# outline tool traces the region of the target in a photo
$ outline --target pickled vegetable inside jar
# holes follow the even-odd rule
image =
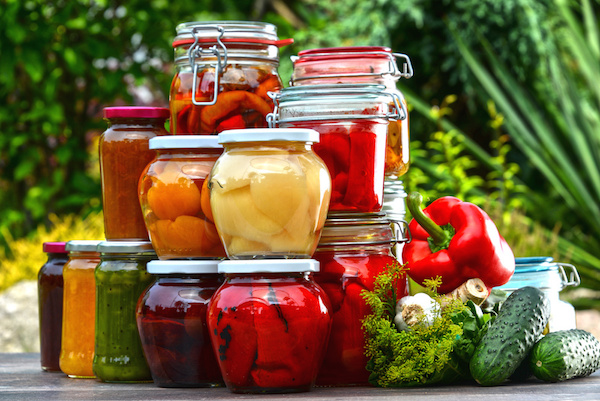
[[[95,346],[95,322],[96,288],[94,275],[95,269],[101,260],[96,248],[100,241],[81,241],[67,241],[66,248],[69,252],[69,260],[65,265],[63,269],[64,290],[63,305],[62,343],[60,358],[60,369],[71,378],[90,378],[94,377],[92,366]]]
[[[217,261],[197,260],[161,260],[148,263],[148,272],[158,277],[156,282],[150,286],[139,301],[136,314],[138,327],[143,347],[155,384],[162,387],[214,387],[223,385],[223,379],[212,346],[206,318],[208,306],[213,294],[222,283],[222,275],[217,273]]]
[[[146,270],[146,264],[157,257],[150,242],[118,241],[107,241],[99,244],[98,249],[101,255],[101,261],[95,270],[96,290],[96,311],[95,352],[93,362],[93,370],[98,379],[105,382],[151,382],[152,377],[144,355],[136,323],[136,309],[138,300],[147,287],[155,280]]]
[[[216,136],[175,135],[153,138],[150,142],[150,148],[156,151],[157,155],[142,174],[139,184],[139,200],[150,239],[159,259],[186,258],[224,258],[226,253],[220,240],[211,210],[208,182],[208,176],[215,162],[224,150]]]
[[[362,327],[362,319],[371,312],[361,295],[362,290],[372,291],[374,287],[374,280],[387,266],[398,262],[391,254],[394,239],[390,223],[382,214],[365,214],[352,217],[336,217],[328,219],[320,242],[314,257],[320,262],[321,270],[315,274],[315,280],[327,294],[331,302],[332,330],[324,361],[317,378],[317,385],[343,386],[368,385],[369,373],[366,369],[368,359],[364,353],[365,342]],[[408,294],[407,283],[405,279],[396,290],[398,299]]]
[[[279,60],[279,47],[291,43],[291,40],[278,40],[276,27],[271,24],[258,22],[230,21],[185,22],[177,26],[177,35],[173,42],[177,71],[172,81],[170,92],[171,134],[215,134],[228,129],[260,128],[267,126],[266,115],[273,110],[273,104],[266,92],[279,90],[283,85],[277,71]]]
[[[402,93],[396,85],[400,78],[407,79],[413,77],[413,69],[409,58],[406,54],[394,53],[389,47],[375,46],[357,46],[353,47],[338,47],[303,50],[293,57],[294,69],[290,83],[295,86],[322,84],[379,84],[384,85],[387,91],[396,95],[406,108],[406,101]],[[407,112],[405,119],[390,120],[388,128],[385,162],[385,173],[386,179],[394,180],[403,175],[408,169],[410,160],[409,153],[409,117]],[[401,60],[401,66],[396,62]],[[395,106],[390,102],[390,108]]]
[[[137,194],[137,186],[142,172],[150,161],[154,158],[155,152],[149,149],[149,140],[154,137],[168,134],[164,126],[166,120],[169,116],[169,110],[165,108],[153,107],[109,107],[104,109],[104,116],[110,125],[100,138],[99,147],[105,233],[106,240],[148,240],[148,236],[142,215]]]
[[[311,389],[323,357],[329,334],[331,321],[328,308],[329,302],[323,291],[313,280],[309,273],[318,269],[318,263],[312,259],[225,261],[220,263],[219,270],[227,275],[225,282],[215,293],[209,306],[208,321],[213,346],[228,390],[238,393],[282,393],[307,391]]]
[[[219,141],[225,148],[223,155],[218,159],[213,168],[210,181],[211,195],[211,207],[216,226],[229,258],[279,257],[294,258],[309,258],[316,248],[327,213],[331,189],[330,177],[323,162],[311,149],[311,145],[319,140],[318,132],[307,129],[257,129],[253,130],[232,130],[219,134]]]
[[[40,339],[40,359],[42,371],[60,371],[59,361],[61,346],[63,303],[63,267],[68,260],[68,251],[65,250],[65,242],[45,242],[43,245],[43,250],[47,255],[48,259],[38,273],[38,297],[39,317]]]

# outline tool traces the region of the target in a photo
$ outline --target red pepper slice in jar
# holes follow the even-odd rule
[[[272,107],[264,100],[259,96],[253,93],[245,91],[235,90],[236,91],[223,92],[218,95],[217,102],[213,105],[203,107],[200,113],[200,132],[205,133],[215,133],[219,121],[232,113],[236,112],[240,114],[249,110],[253,110],[259,113],[266,119],[266,115],[272,111]]]

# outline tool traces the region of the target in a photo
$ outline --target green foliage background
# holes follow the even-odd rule
[[[296,43],[281,50],[280,74],[287,83],[293,67],[288,57],[303,49],[336,46],[384,45],[410,56],[416,75],[398,83],[411,108],[411,168],[403,178],[407,190],[419,190],[431,199],[452,194],[480,205],[490,212],[519,256],[544,254],[576,263],[588,287],[600,289],[600,220],[595,211],[600,202],[597,178],[600,173],[600,36],[596,22],[600,13],[599,0],[289,0],[199,0],[194,2],[79,0],[0,0],[0,243],[5,261],[15,257],[10,245],[22,238],[39,241],[39,228],[61,225],[48,216],[97,216],[101,210],[96,141],[105,126],[101,118],[104,106],[119,104],[149,104],[166,106],[173,72],[171,43],[177,23],[195,20],[261,20],[277,24],[280,38],[293,37]],[[8,266],[0,260],[0,275]]]

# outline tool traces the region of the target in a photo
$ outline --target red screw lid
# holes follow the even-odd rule
[[[43,251],[46,253],[62,253],[66,254],[68,253],[65,248],[66,242],[44,242],[43,245]]]
[[[170,112],[168,108],[158,107],[134,106],[120,106],[118,107],[108,107],[104,108],[104,118],[110,119],[111,118],[147,118],[166,119],[170,117]]]

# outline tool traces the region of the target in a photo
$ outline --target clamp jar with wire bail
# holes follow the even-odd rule
[[[385,157],[389,121],[405,119],[407,114],[405,106],[397,94],[387,92],[384,85],[368,84],[328,84],[290,87],[284,89],[278,93],[271,94],[275,102],[275,109],[268,119],[270,127],[293,128],[312,128],[320,133],[320,142],[314,144],[314,150],[325,162],[332,179],[332,194],[329,208],[329,212],[371,213],[380,211],[383,204]],[[390,110],[390,102],[393,106]]]
[[[398,242],[405,242],[406,238],[395,238],[390,221],[383,212],[372,214],[359,214],[349,217],[332,217],[327,219],[318,247],[314,255],[315,259],[320,262],[321,270],[315,274],[315,280],[327,294],[331,303],[332,327],[330,338],[324,361],[317,377],[317,385],[332,386],[349,386],[368,385],[369,373],[366,369],[368,359],[364,353],[365,340],[362,329],[362,319],[372,312],[361,295],[363,290],[373,291],[375,278],[388,267],[398,262],[391,254],[391,248]],[[408,294],[407,279],[400,280],[396,290],[398,299]]]
[[[559,296],[560,291],[567,287],[580,285],[580,278],[576,267],[570,264],[555,262],[552,257],[517,257],[515,260],[515,271],[511,279],[506,284],[494,288],[510,293],[520,288],[527,286],[532,286],[541,290],[547,295],[550,302],[550,317],[548,325],[549,331],[567,330],[576,328],[576,319],[574,307],[569,303],[560,299]]]
[[[297,56],[292,56],[294,67],[290,85],[295,86],[322,84],[362,84],[369,83],[385,85],[386,91],[395,94],[406,107],[406,102],[403,94],[397,87],[397,83],[400,78],[407,79],[413,77],[413,68],[409,57],[405,54],[393,52],[390,48],[379,46],[357,46],[351,47],[318,48],[300,51]],[[385,169],[386,182],[396,180],[408,170],[410,160],[409,153],[409,122],[407,114],[405,119],[391,120],[388,126]]]
[[[267,126],[265,116],[273,110],[273,104],[266,92],[279,90],[283,85],[277,71],[279,60],[279,47],[291,44],[293,40],[279,40],[276,27],[269,23],[237,21],[182,22],[176,29],[177,35],[173,42],[176,70],[170,89],[171,134],[215,134],[227,129],[259,128]]]

